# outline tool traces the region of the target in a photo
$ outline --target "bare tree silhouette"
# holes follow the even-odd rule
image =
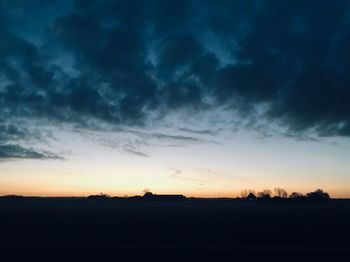
[[[260,192],[258,192],[258,197],[260,198],[267,199],[271,198],[272,193],[271,190],[267,189],[264,190]]]
[[[286,198],[288,195],[287,191],[285,189],[277,187],[277,188],[274,189],[275,195],[276,196],[282,198]]]

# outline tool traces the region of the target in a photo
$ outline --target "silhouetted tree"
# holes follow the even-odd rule
[[[271,198],[272,193],[271,190],[267,189],[263,190],[263,191],[258,193],[258,197],[263,199],[267,199]]]
[[[322,189],[318,189],[313,192],[311,192],[307,194],[307,198],[311,200],[315,200],[319,201],[326,200],[330,199],[330,195],[326,192],[325,193]]]
[[[255,196],[255,191],[251,189],[245,189],[241,191],[241,197],[243,198],[247,198],[250,193],[254,194]]]
[[[282,198],[286,198],[288,195],[287,191],[285,189],[281,188],[276,188],[274,189],[275,195],[276,196]]]
[[[289,198],[298,199],[299,198],[303,198],[304,196],[304,195],[298,192],[292,192],[289,196]]]

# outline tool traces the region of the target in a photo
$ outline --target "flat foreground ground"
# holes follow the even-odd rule
[[[42,255],[49,261],[84,261],[91,259],[98,261],[130,261],[134,259],[150,261],[178,261],[185,258],[192,261],[217,261],[225,259],[246,261],[350,261],[350,207],[350,200],[335,200],[325,203],[273,203],[245,202],[229,200],[188,200],[176,202],[154,202],[113,199],[101,200],[58,198],[31,198],[7,199],[1,198],[0,203],[0,260],[6,262],[21,258],[31,262],[30,258],[37,257],[36,262]]]

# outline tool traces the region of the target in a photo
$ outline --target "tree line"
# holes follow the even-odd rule
[[[273,189],[273,191],[269,190],[271,189],[266,189],[256,193],[255,190],[249,189],[245,189],[241,191],[241,198],[246,199],[250,197],[254,198],[265,199],[277,198],[282,199],[298,199],[303,200],[301,199],[321,200],[325,200],[330,199],[330,195],[326,192],[321,189],[318,189],[312,192],[306,193],[308,194],[303,194],[299,192],[292,192],[290,195],[285,189],[278,187]]]

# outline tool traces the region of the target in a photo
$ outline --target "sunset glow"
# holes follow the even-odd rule
[[[207,1],[171,1],[166,4],[156,1],[149,3],[142,1],[46,1],[0,1],[0,83],[0,195],[10,194],[44,196],[86,196],[102,192],[114,196],[141,195],[146,187],[153,192],[167,194],[183,194],[189,197],[237,197],[243,189],[261,190],[282,187],[288,191],[305,193],[321,188],[337,198],[350,198],[350,112],[349,43],[349,6],[339,2],[330,13],[327,4],[320,3],[316,11],[309,3],[291,3],[284,5],[277,1],[229,1],[221,3]],[[327,28],[319,28],[326,19]]]

